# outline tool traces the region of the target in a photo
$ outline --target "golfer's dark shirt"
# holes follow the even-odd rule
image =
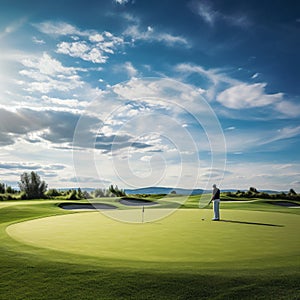
[[[213,197],[214,201],[216,199],[220,199],[220,191],[218,188],[217,190]]]

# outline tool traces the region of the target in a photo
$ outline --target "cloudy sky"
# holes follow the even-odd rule
[[[167,186],[207,188],[215,181],[223,188],[245,189],[254,186],[259,189],[287,190],[293,188],[300,192],[300,95],[300,5],[298,1],[250,1],[206,1],[198,0],[176,1],[167,0],[153,1],[134,0],[68,1],[0,0],[0,181],[15,186],[22,172],[35,170],[51,187],[102,187],[112,183],[124,188],[151,186]]]

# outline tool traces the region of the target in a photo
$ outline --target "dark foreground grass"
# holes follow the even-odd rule
[[[199,274],[182,274],[151,272],[145,272],[141,270],[116,270],[89,266],[61,263],[35,261],[21,256],[17,257],[11,257],[9,261],[1,261],[0,287],[1,293],[1,299],[128,299],[299,299],[299,277],[291,274],[257,274],[253,276],[244,274],[214,274],[204,272]]]
[[[248,276],[233,276],[206,274],[172,274],[146,273],[142,271],[120,271],[67,264],[63,265],[51,262],[43,263],[34,263],[26,261],[20,262],[18,258],[12,263],[6,263],[1,266],[1,299],[299,299],[299,282],[295,276],[270,276],[262,275],[258,277]]]
[[[67,213],[54,206],[51,202],[36,202],[24,205],[20,204],[0,209],[0,299],[138,299],[299,299],[300,295],[299,284],[299,257],[295,264],[290,263],[288,267],[278,264],[276,268],[269,266],[245,269],[234,266],[225,269],[206,266],[196,269],[183,271],[181,267],[176,272],[176,268],[166,268],[155,264],[139,263],[128,263],[128,267],[115,266],[110,268],[104,262],[86,259],[79,256],[26,246],[11,239],[5,232],[7,225],[13,223],[34,218]]]

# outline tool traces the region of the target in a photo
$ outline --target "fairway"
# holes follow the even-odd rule
[[[211,210],[180,209],[168,217],[152,223],[132,224],[117,221],[98,212],[88,212],[49,217],[17,223],[9,226],[6,230],[11,237],[19,242],[33,246],[75,254],[109,260],[128,261],[176,264],[191,268],[199,268],[200,264],[206,265],[219,263],[219,267],[230,264],[243,268],[257,268],[258,264],[275,266],[280,262],[298,254],[300,246],[298,235],[299,216],[290,214],[237,210],[223,210],[222,215],[223,221],[217,222],[211,222]],[[117,219],[119,214],[128,214],[137,213],[137,211],[124,210],[109,213]],[[145,212],[149,214],[158,210],[150,210]]]

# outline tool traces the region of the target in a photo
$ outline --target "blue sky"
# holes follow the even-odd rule
[[[245,189],[254,186],[259,189],[300,190],[300,164],[299,157],[300,135],[300,58],[300,4],[296,1],[205,1],[198,0],[176,1],[165,0],[155,1],[129,0],[82,1],[0,1],[0,121],[0,181],[15,185],[22,172],[34,170],[52,187],[101,187],[113,183],[125,188],[148,186],[169,186],[207,188],[214,182],[225,188]]]

